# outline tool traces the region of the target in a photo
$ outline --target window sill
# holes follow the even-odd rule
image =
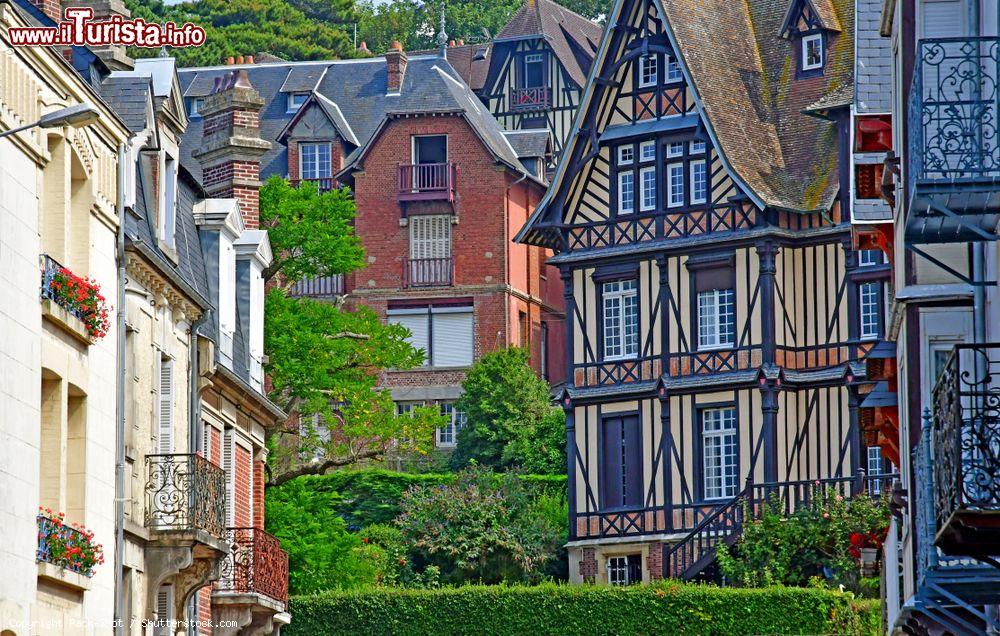
[[[631,356],[627,356],[605,357],[601,360],[601,363],[615,363],[627,361],[639,361],[639,355],[633,355]]]
[[[86,591],[91,589],[92,582],[90,578],[82,574],[68,570],[54,564],[42,561],[37,563],[38,569],[37,578],[52,581],[61,585],[81,592]]]
[[[41,299],[42,317],[57,326],[65,332],[87,346],[93,344],[97,341],[91,337],[83,321],[69,312],[59,304],[49,299]]]
[[[724,345],[699,346],[696,353],[707,352],[713,352],[731,350],[735,349],[734,345],[728,344]]]

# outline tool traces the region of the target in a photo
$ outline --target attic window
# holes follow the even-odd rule
[[[544,58],[543,54],[529,54],[524,57],[524,88],[535,88],[544,86]]]
[[[646,55],[641,58],[640,66],[639,81],[639,87],[647,87],[655,85],[657,81],[658,67],[656,55]]]
[[[190,100],[189,115],[191,117],[200,117],[200,110],[204,101],[204,98],[194,98]]]
[[[822,69],[824,63],[823,35],[819,32],[802,37],[801,43],[801,71],[807,71]]]
[[[304,103],[308,97],[308,93],[289,93],[288,96],[287,112],[292,113],[296,112]]]

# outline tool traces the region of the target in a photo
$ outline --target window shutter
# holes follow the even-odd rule
[[[224,433],[223,444],[222,462],[226,477],[226,514],[227,524],[233,526],[234,507],[233,502],[235,491],[235,475],[234,452],[235,440],[232,429],[227,428]]]
[[[158,623],[155,630],[156,636],[168,636],[172,633],[168,622],[174,620],[173,611],[173,586],[169,585],[161,585],[157,592],[156,603],[156,615]]]
[[[608,418],[603,425],[601,472],[601,484],[600,491],[602,495],[601,508],[607,509],[620,507],[624,505],[623,496],[623,433],[622,428],[623,422],[621,418]]]
[[[433,313],[433,366],[442,367],[455,367],[471,365],[473,360],[473,314],[470,310],[466,312]]]
[[[410,218],[410,259],[424,259],[449,258],[451,254],[451,218],[447,216],[436,215],[432,216],[414,216]]]
[[[413,347],[429,352],[429,316],[426,312],[417,314],[404,314],[392,315],[388,318],[390,322],[404,326],[411,332],[411,336],[408,340]]]
[[[172,360],[163,357],[160,362],[159,371],[158,417],[157,451],[161,454],[168,454],[174,451],[173,435],[173,387]]]
[[[638,417],[633,416],[622,419],[622,436],[624,464],[624,482],[623,505],[627,507],[637,507],[643,505],[642,462],[641,448],[640,425]]]
[[[958,37],[966,34],[965,23],[965,6],[961,0],[924,0],[922,4],[922,23],[923,37],[929,38],[944,37]]]

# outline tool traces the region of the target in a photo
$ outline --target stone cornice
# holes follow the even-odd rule
[[[202,314],[202,310],[197,304],[190,301],[185,294],[142,257],[134,252],[129,252],[126,256],[126,276],[154,294],[162,295],[171,306],[183,314],[183,319],[192,322],[198,319]]]
[[[244,259],[248,258],[256,260],[262,269],[268,267],[272,261],[273,257],[268,234],[266,230],[252,229],[243,231],[239,238],[234,243],[237,259]]]
[[[238,198],[210,198],[199,200],[194,206],[194,217],[196,225],[200,228],[215,231],[226,230],[227,234],[235,241],[245,232],[245,227],[240,210]]]

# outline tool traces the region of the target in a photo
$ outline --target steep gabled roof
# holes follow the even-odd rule
[[[338,105],[328,98],[316,92],[312,92],[307,99],[299,108],[293,117],[279,133],[276,140],[283,143],[291,133],[297,123],[313,104],[322,111],[343,139],[355,147],[361,145]]]
[[[448,47],[446,52],[448,62],[473,91],[480,91],[484,86],[488,74],[492,51],[492,45],[488,42],[478,44],[461,44]],[[435,55],[439,52],[437,48],[410,52],[409,55]]]
[[[543,158],[552,153],[551,135],[547,129],[539,129],[537,130],[520,130],[504,131],[504,135],[519,158]]]
[[[541,37],[545,39],[563,66],[579,87],[584,85],[601,36],[602,28],[595,23],[550,0],[526,0],[503,29],[495,37],[494,42]]]

